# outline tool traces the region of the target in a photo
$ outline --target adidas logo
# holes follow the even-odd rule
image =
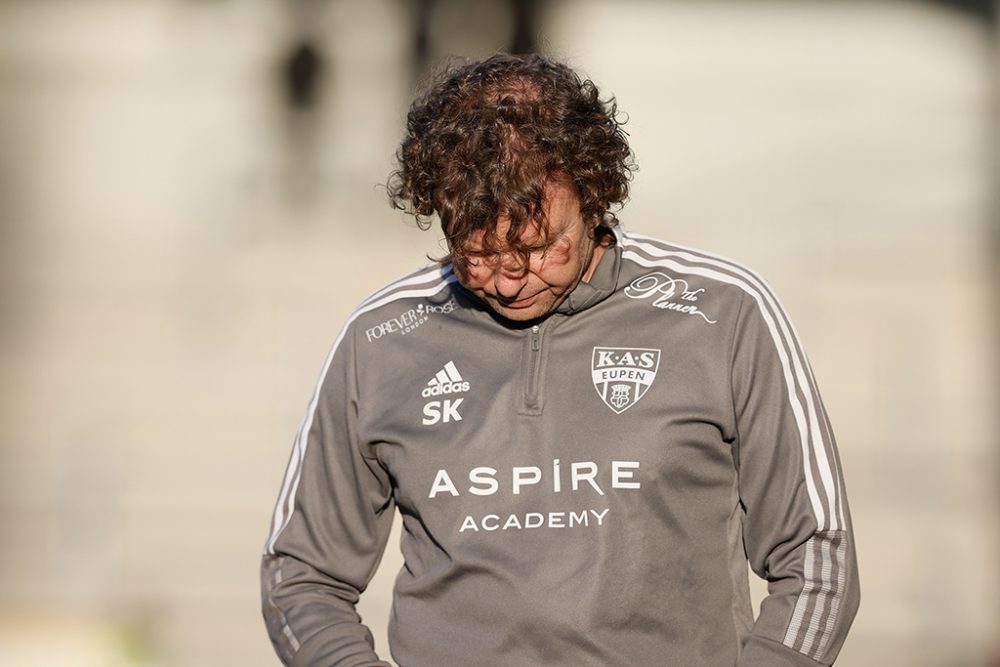
[[[437,372],[433,378],[429,380],[421,395],[426,398],[428,397],[465,392],[470,390],[470,382],[464,381],[453,361],[448,361],[441,370]]]

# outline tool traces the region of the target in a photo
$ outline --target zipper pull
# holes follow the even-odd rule
[[[532,325],[532,334],[531,347],[532,351],[537,351],[540,349],[539,338],[539,325]]]

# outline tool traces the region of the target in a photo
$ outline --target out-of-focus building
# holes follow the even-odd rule
[[[331,339],[359,299],[441,249],[436,232],[421,232],[387,206],[383,191],[413,86],[416,0],[372,0],[365,3],[160,0],[10,0],[0,4],[0,560],[0,663],[53,667],[276,665],[259,617],[257,566],[295,429]],[[767,275],[799,327],[837,432],[859,545],[863,605],[838,665],[983,666],[1000,655],[998,446],[998,262],[996,41],[981,2],[966,12],[939,2],[551,1],[533,14],[535,45],[585,71],[626,110],[640,169],[622,219],[626,227],[733,256]],[[451,54],[482,55],[508,44],[516,24],[507,2],[431,2],[423,39],[431,62]],[[398,552],[392,545],[360,609],[382,646]],[[291,105],[281,77],[292,68],[311,96],[306,106]]]

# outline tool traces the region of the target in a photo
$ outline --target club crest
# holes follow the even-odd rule
[[[611,347],[593,347],[592,378],[595,388],[605,404],[616,413],[620,414],[631,407],[645,395],[655,378],[659,364],[661,353],[660,349]]]

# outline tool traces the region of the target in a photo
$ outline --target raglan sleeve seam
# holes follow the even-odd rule
[[[362,387],[360,370],[362,366],[360,359],[360,350],[357,333],[360,327],[355,321],[349,329],[349,340],[352,363],[352,372],[351,376],[352,386],[352,396],[357,414],[356,418],[359,425],[364,423],[364,403],[361,399]],[[366,460],[381,465],[381,463],[375,454],[370,451],[360,432],[357,442],[353,444],[357,449],[360,456]]]
[[[736,394],[734,382],[734,370],[736,362],[736,345],[737,333],[742,315],[746,296],[743,290],[739,290],[739,304],[730,335],[730,355],[728,367],[728,378],[730,393],[730,405],[733,428],[733,441],[732,446],[738,451],[740,439],[740,431],[738,413],[736,406]]]

